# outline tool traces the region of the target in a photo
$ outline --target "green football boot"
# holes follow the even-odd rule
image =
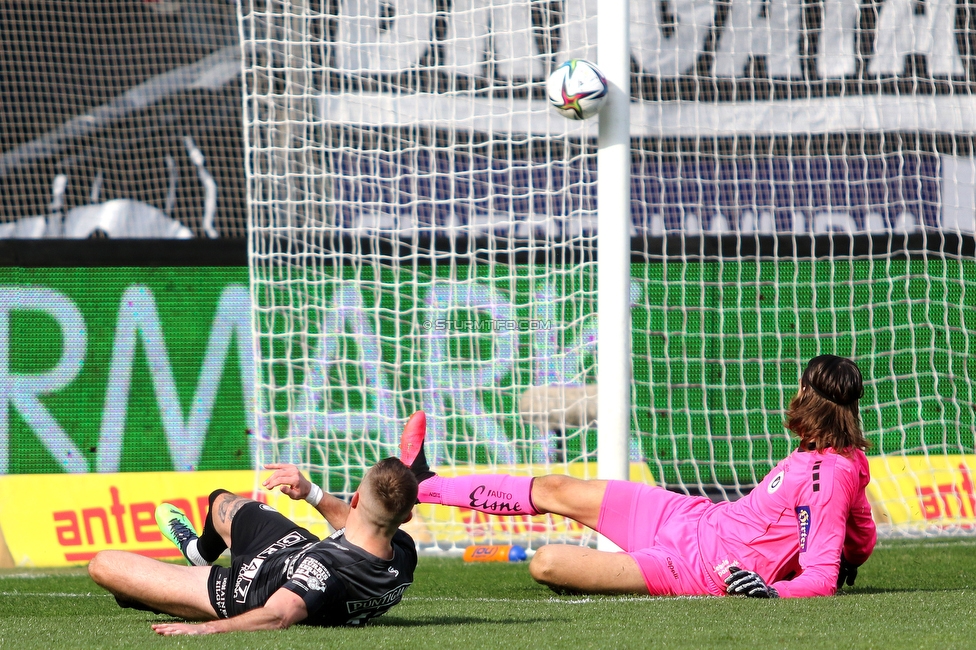
[[[190,559],[187,550],[191,543],[199,538],[184,511],[170,503],[162,503],[155,509],[155,518],[158,528],[165,538],[178,547],[189,565],[195,565],[202,565]]]

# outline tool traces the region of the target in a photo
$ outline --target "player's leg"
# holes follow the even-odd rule
[[[212,620],[218,617],[210,601],[208,583],[211,567],[181,566],[162,562],[132,553],[121,551],[103,551],[96,554],[88,566],[89,575],[98,584],[115,595],[121,604],[132,602],[140,604],[157,611],[192,620]]]
[[[609,481],[601,480],[585,480],[563,475],[548,475],[534,479],[531,486],[531,496],[532,502],[540,513],[550,513],[565,516],[595,530],[599,530],[599,519]]]
[[[423,412],[416,412],[408,422],[401,437],[401,460],[411,468],[420,481],[418,502],[468,508],[494,515],[528,515],[551,513],[568,517],[602,533],[622,548],[630,550],[652,546],[658,533],[676,518],[695,517],[691,513],[709,502],[704,498],[692,498],[657,487],[623,481],[584,480],[562,475],[550,475],[536,478],[504,475],[470,475],[454,477],[440,477],[430,471],[424,455],[425,419]]]
[[[411,468],[419,483],[418,502],[469,508],[490,514],[518,516],[539,514],[532,503],[531,495],[532,477],[518,477],[507,475],[470,475],[446,478],[439,476],[431,471],[425,456],[424,443],[426,432],[426,417],[423,411],[417,411],[410,417],[401,436],[400,451],[400,460]]]
[[[562,545],[547,545],[538,549],[529,565],[530,573],[535,580],[558,592],[671,596],[686,595],[722,595],[706,577],[699,562],[684,557],[686,553],[698,553],[694,547],[682,551],[660,546],[650,547],[627,553],[602,552],[585,547]]]
[[[310,532],[301,528],[269,506],[247,498],[242,497],[225,490],[217,490],[210,494],[210,506],[199,545],[202,554],[215,560],[225,549],[230,548],[233,556],[261,551],[255,546],[264,546],[294,531],[300,531],[297,538],[318,541]],[[238,520],[243,517],[247,520],[243,524]]]
[[[190,565],[201,566],[212,564],[229,546],[230,530],[230,522],[237,509],[229,508],[227,504],[232,500],[248,501],[225,490],[219,489],[211,493],[209,500],[209,508],[202,532],[198,537],[185,513],[178,507],[168,503],[159,504],[155,512],[155,518],[161,533],[179,549]],[[218,500],[224,517],[215,521],[214,514]]]
[[[565,476],[553,475],[538,478],[497,474],[442,477],[431,472],[424,455],[425,415],[421,410],[410,417],[401,438],[401,460],[412,468],[420,483],[418,498],[420,502],[468,508],[494,515],[530,515],[550,513],[566,516],[592,528],[596,527],[606,486],[606,481],[586,481]]]
[[[638,562],[631,555],[624,553],[599,551],[587,547],[553,544],[540,547],[534,555],[529,565],[530,575],[538,582],[558,592],[601,594],[626,594],[645,595],[650,593]]]
[[[242,508],[248,504],[257,502],[250,499],[244,498],[224,490],[218,490],[211,494],[210,508],[208,512],[207,521],[212,530],[212,536],[220,538],[225,548],[232,547],[232,523]]]
[[[299,526],[270,506],[250,499],[244,498],[225,491],[216,497],[210,512],[215,533],[221,536],[222,541],[230,548],[232,560],[247,557],[254,557],[263,553],[272,553],[269,547],[277,549],[319,541],[319,538],[306,529]]]

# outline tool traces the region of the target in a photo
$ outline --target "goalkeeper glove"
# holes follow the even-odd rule
[[[846,581],[847,586],[853,586],[858,573],[858,566],[848,561],[842,553],[840,560],[840,565],[837,584],[837,588],[840,590]]]
[[[773,588],[767,585],[759,574],[733,566],[729,568],[730,574],[725,580],[727,594],[744,596],[754,598],[779,598],[778,592]]]

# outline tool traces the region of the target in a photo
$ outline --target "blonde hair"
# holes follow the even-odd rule
[[[811,359],[801,379],[801,389],[792,400],[787,411],[785,426],[799,438],[801,449],[821,451],[832,447],[838,453],[847,454],[854,448],[865,450],[870,446],[862,431],[858,402],[863,393],[863,380],[860,370],[852,360],[833,355],[821,355]]]
[[[412,471],[397,458],[389,457],[377,463],[367,471],[359,487],[360,499],[368,518],[376,525],[390,529],[394,529],[407,520],[417,500],[418,482]]]

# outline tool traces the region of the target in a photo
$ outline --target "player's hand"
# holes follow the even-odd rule
[[[842,553],[840,560],[840,567],[838,576],[837,587],[840,590],[845,583],[848,586],[853,586],[858,572],[858,565],[849,562]]]
[[[295,465],[283,463],[272,463],[264,465],[265,469],[275,470],[262,484],[266,489],[271,490],[280,486],[280,491],[294,500],[301,500],[308,496],[311,489],[311,482],[305,478]]]
[[[158,623],[151,626],[157,634],[165,636],[190,635],[201,635],[211,633],[204,625],[196,624],[174,623]]]
[[[754,598],[778,598],[779,596],[775,589],[767,585],[759,574],[733,566],[729,568],[730,575],[725,578],[727,595],[736,595]]]

